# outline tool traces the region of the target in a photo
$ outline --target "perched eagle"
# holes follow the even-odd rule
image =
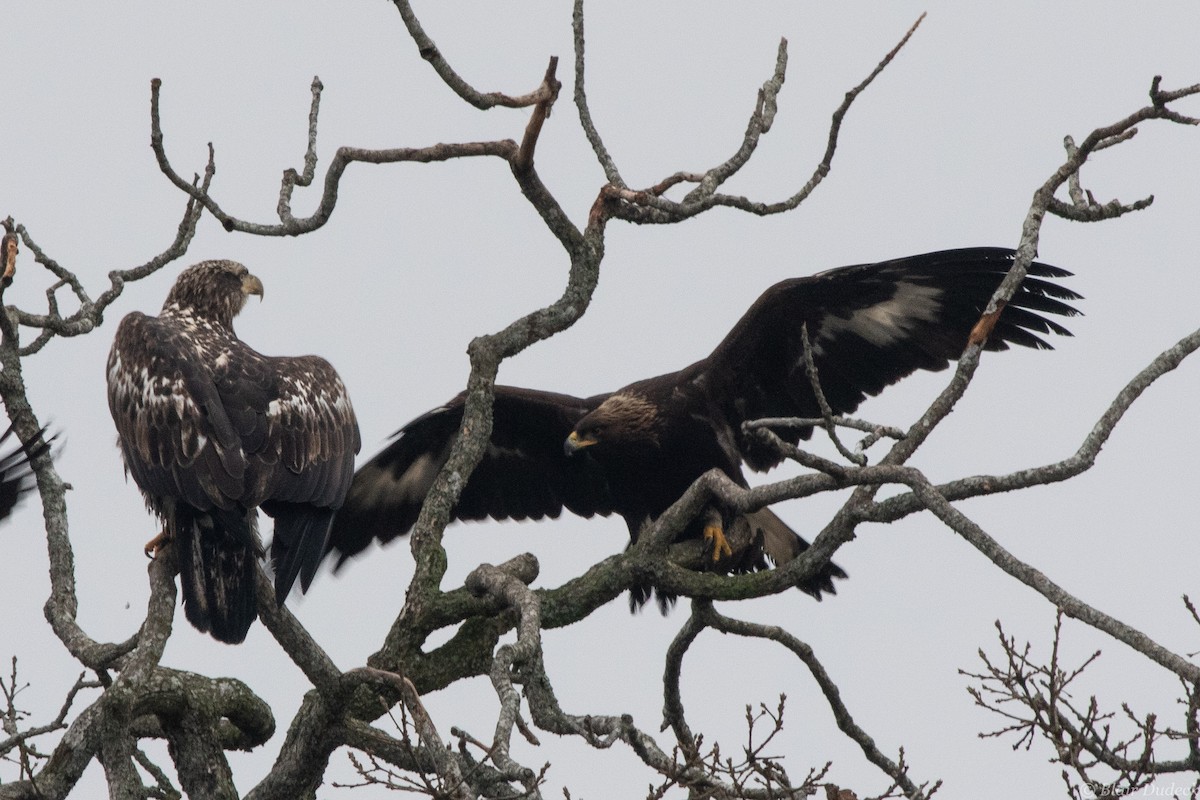
[[[961,354],[988,301],[1012,265],[1013,250],[974,247],[842,268],[778,283],[761,295],[710,356],[677,372],[635,382],[615,392],[584,399],[528,389],[496,386],[491,446],[465,486],[453,516],[459,519],[557,517],[563,508],[585,517],[615,513],[624,518],[633,542],[644,525],[668,509],[700,475],[715,467],[745,487],[742,463],[761,472],[781,462],[779,453],[741,428],[744,421],[767,417],[820,417],[820,410],[805,368],[801,329],[806,328],[824,396],[836,414],[853,412],[865,398],[919,369],[941,370]],[[364,549],[373,538],[386,542],[409,531],[458,430],[465,400],[461,395],[407,424],[384,450],[358,470],[330,537],[330,546],[343,560]],[[1012,344],[1049,349],[1039,334],[1069,332],[1043,314],[1071,316],[1079,312],[1064,302],[1080,296],[1046,279],[1071,275],[1056,267],[1034,262],[1026,280],[1002,312],[985,347],[1000,351]],[[767,508],[746,516],[763,552],[777,565],[792,559],[809,544]],[[714,561],[731,555],[723,533],[734,521],[719,509],[709,509],[680,538],[708,538]],[[833,563],[798,587],[817,598],[835,591],[832,580],[846,574]],[[639,607],[650,595],[650,587],[633,587],[630,607]],[[784,433],[794,443],[811,436],[811,427]],[[766,566],[752,558],[742,569]],[[673,598],[658,597],[665,610]]]
[[[20,442],[19,446],[0,456],[0,520],[6,519],[13,512],[21,497],[33,487],[33,477],[30,461],[49,449],[50,443],[43,438],[44,428],[30,443]],[[0,445],[16,433],[12,425],[0,436]]]
[[[330,524],[349,487],[360,440],[354,412],[342,381],[329,363],[317,356],[273,357],[260,354],[238,339],[232,323],[251,293],[263,297],[263,283],[238,262],[220,260],[197,263],[181,272],[156,319],[134,311],[120,322],[107,364],[108,399],[125,465],[175,544],[179,561],[184,608],[191,625],[225,643],[241,643],[257,615],[255,588],[257,561],[264,553],[256,530],[259,506],[276,521],[272,557],[276,575],[276,601],[282,604],[298,574],[307,587],[325,551]]]

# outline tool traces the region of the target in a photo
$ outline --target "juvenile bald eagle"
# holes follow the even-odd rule
[[[255,588],[257,561],[263,554],[256,523],[259,506],[276,521],[271,556],[276,570],[276,601],[282,604],[298,574],[307,587],[324,552],[330,523],[349,486],[360,441],[355,415],[343,383],[329,363],[317,356],[271,357],[256,352],[237,338],[232,323],[250,294],[263,296],[263,283],[236,261],[205,261],[181,271],[157,318],[131,312],[119,324],[107,364],[108,398],[126,468],[176,544],[186,618],[198,629],[227,644],[241,642],[257,615]]]
[[[963,351],[973,327],[1014,260],[1011,249],[971,248],[841,268],[776,284],[761,295],[710,356],[677,372],[635,382],[615,392],[584,399],[527,389],[497,386],[490,448],[466,485],[454,514],[457,519],[557,517],[563,508],[585,517],[615,513],[625,519],[632,542],[644,525],[665,511],[700,475],[715,467],[745,487],[742,463],[761,472],[780,463],[779,453],[742,430],[742,422],[765,417],[820,417],[820,410],[805,369],[801,330],[806,325],[823,392],[835,414],[852,413],[864,399],[918,369],[942,370]],[[385,542],[408,532],[459,427],[464,397],[460,396],[407,424],[387,447],[358,471],[329,541],[342,560],[364,549],[373,538]],[[1070,334],[1043,314],[1071,316],[1079,312],[1063,301],[1078,299],[1076,293],[1043,279],[1070,276],[1070,272],[1034,262],[1027,279],[1003,311],[985,347],[1000,351],[1012,344],[1049,349],[1038,333]],[[763,552],[776,564],[785,563],[809,545],[770,510],[762,509],[746,519],[761,538]],[[680,538],[708,538],[714,560],[730,555],[723,528],[733,522],[718,509],[703,515]],[[846,574],[833,563],[799,587],[818,599]],[[649,587],[633,587],[630,606],[638,607],[649,597]],[[783,433],[794,443],[811,436],[811,427]],[[757,569],[764,562],[751,560],[742,565]]]
[[[0,456],[0,520],[7,518],[13,511],[24,494],[33,488],[34,484],[30,461],[49,449],[50,443],[43,438],[44,428],[31,442],[19,442],[19,446]],[[12,425],[0,436],[0,445],[16,433]]]

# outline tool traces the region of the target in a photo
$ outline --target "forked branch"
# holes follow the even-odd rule
[[[612,217],[636,223],[670,224],[687,219],[716,207],[727,207],[762,216],[784,213],[795,209],[808,197],[830,172],[844,118],[855,100],[893,60],[915,32],[924,18],[923,13],[890,52],[885,55],[866,78],[848,92],[832,116],[825,153],[807,183],[786,200],[769,203],[717,192],[721,186],[748,163],[756,151],[761,137],[770,130],[777,105],[777,97],[785,79],[787,59],[787,41],[781,39],[773,76],[763,84],[738,150],[724,162],[701,173],[678,172],[648,190],[634,190],[611,180],[617,174],[615,164],[597,133],[581,89],[577,87],[576,102],[596,155],[611,179],[601,195],[610,202],[609,211]],[[694,182],[698,185],[679,202],[662,196],[667,189],[682,182]],[[577,4],[577,62],[582,58],[581,13]]]

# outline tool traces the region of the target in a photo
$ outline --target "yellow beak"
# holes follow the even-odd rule
[[[564,442],[564,455],[571,456],[579,450],[596,444],[598,440],[591,438],[586,438],[579,436],[577,432],[572,431]]]
[[[260,296],[260,302],[264,296],[264,288],[262,282],[257,276],[248,273],[244,277],[242,283],[242,290],[245,296],[253,294]]]

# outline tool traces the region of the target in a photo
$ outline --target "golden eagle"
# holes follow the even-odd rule
[[[196,263],[180,273],[157,318],[131,312],[119,324],[107,364],[108,398],[126,468],[177,547],[185,613],[191,625],[225,643],[240,643],[258,614],[255,593],[257,561],[264,553],[256,530],[259,506],[276,521],[271,557],[276,571],[276,599],[281,605],[298,574],[307,587],[325,551],[330,524],[349,487],[360,442],[356,419],[344,385],[328,361],[315,356],[272,357],[259,354],[237,338],[232,323],[250,294],[263,295],[263,283],[238,262],[219,260]]]
[[[715,467],[745,487],[742,463],[759,472],[779,464],[780,454],[741,427],[744,421],[767,417],[819,417],[821,412],[805,368],[802,331],[806,328],[822,389],[834,413],[852,413],[865,398],[919,369],[940,370],[960,355],[984,308],[1013,263],[1013,250],[975,247],[841,268],[778,283],[763,293],[708,357],[674,373],[635,382],[613,393],[584,398],[497,385],[490,448],[464,488],[453,517],[460,519],[557,517],[563,508],[585,517],[615,513],[625,519],[632,542],[644,525],[669,508],[700,475]],[[387,447],[358,470],[330,537],[330,548],[340,554],[339,564],[377,538],[383,543],[410,531],[436,473],[445,461],[462,416],[463,394],[407,424]],[[1000,351],[1012,344],[1050,349],[1039,333],[1070,334],[1043,314],[1070,316],[1079,313],[1065,302],[1080,296],[1048,280],[1071,275],[1066,270],[1034,262],[1026,280],[1001,313],[985,348]],[[787,562],[809,544],[767,508],[746,516],[764,552],[776,564]],[[718,509],[709,509],[679,537],[709,539],[714,561],[731,555],[723,531],[733,520]],[[817,598],[835,591],[832,580],[846,574],[832,563],[798,587]],[[634,586],[630,606],[636,608],[650,598],[650,587]],[[811,436],[811,426],[783,434],[794,443]],[[736,569],[766,566],[760,558],[738,563]],[[664,611],[673,598],[659,596]]]

